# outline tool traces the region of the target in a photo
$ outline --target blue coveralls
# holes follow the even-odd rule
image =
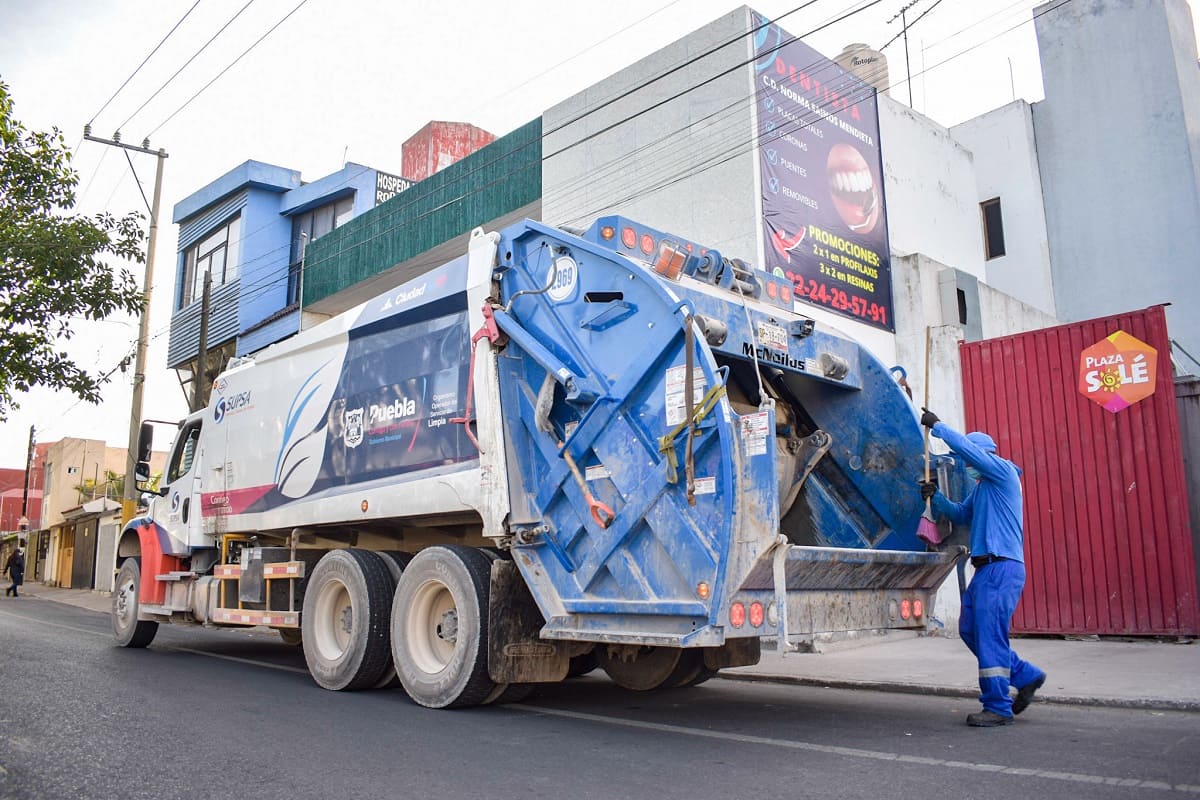
[[[1021,659],[1009,645],[1009,626],[1024,586],[1026,576],[1023,558],[1023,509],[1020,470],[1014,463],[996,455],[989,436],[977,434],[965,436],[939,421],[931,431],[980,473],[980,479],[962,503],[954,503],[939,493],[933,496],[933,509],[958,524],[971,523],[971,556],[997,556],[1002,558],[977,569],[962,599],[959,628],[962,639],[978,660],[981,701],[985,710],[1004,716],[1012,716],[1010,685],[1019,689],[1043,677],[1045,673],[1034,665]]]

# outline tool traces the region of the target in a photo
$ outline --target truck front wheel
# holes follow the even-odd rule
[[[388,623],[392,594],[396,584],[389,569],[379,554],[359,549],[332,550],[321,558],[308,580],[305,592],[301,624],[303,650],[310,674],[318,685],[329,690],[358,690],[377,686],[389,668]]]
[[[111,616],[114,635],[119,645],[131,648],[144,648],[152,642],[158,629],[158,622],[138,620],[140,605],[140,565],[137,558],[126,558],[119,573],[115,589],[112,595],[112,611]]]
[[[490,589],[490,558],[475,548],[453,545],[429,547],[419,552],[405,568],[398,585],[392,610],[391,635],[394,663],[402,685],[411,698],[420,705],[433,708],[473,706],[488,701],[497,687],[488,675],[488,640],[486,627]]]

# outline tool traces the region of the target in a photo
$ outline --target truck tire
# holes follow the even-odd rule
[[[302,633],[300,629],[292,628],[278,628],[277,631],[283,644],[293,647],[300,646],[303,641]]]
[[[681,653],[679,661],[672,673],[661,686],[661,688],[686,688],[700,685],[717,674],[717,670],[706,667],[703,649],[684,649]]]
[[[622,645],[597,647],[596,652],[600,666],[618,686],[635,691],[647,691],[659,688],[673,675],[683,651],[679,648],[656,646],[639,646]]]
[[[357,549],[343,549],[329,551],[316,565],[306,585],[301,623],[303,650],[310,674],[320,687],[332,690],[358,690],[377,686],[389,667],[388,618],[395,583],[383,557],[373,552]]]
[[[594,650],[570,658],[568,670],[566,677],[569,679],[583,676],[599,668],[599,661],[595,650]]]
[[[404,571],[397,588],[391,616],[391,632],[393,660],[402,685],[414,702],[430,708],[443,708],[476,706],[491,698],[497,687],[488,674],[488,634],[486,625],[490,590],[490,567],[492,559],[477,549],[459,545],[427,547],[415,556]]]
[[[393,578],[394,585],[398,583],[404,569],[414,556],[410,553],[400,551],[391,550],[387,551],[376,551],[383,559]],[[388,665],[379,681],[374,688],[381,689],[391,689],[401,686],[392,658],[389,640],[388,649]],[[388,632],[390,638],[390,624]]]
[[[139,620],[140,600],[140,564],[138,559],[130,557],[125,560],[118,575],[116,586],[111,599],[111,618],[114,635],[118,644],[123,647],[132,648],[143,648],[149,645],[155,637],[158,627],[158,622]]]

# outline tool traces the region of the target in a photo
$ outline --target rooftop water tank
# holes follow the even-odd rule
[[[863,43],[854,43],[846,46],[843,50],[834,60],[844,69],[852,73],[865,82],[873,86],[882,94],[888,94],[889,82],[887,59],[883,53],[874,49]]]

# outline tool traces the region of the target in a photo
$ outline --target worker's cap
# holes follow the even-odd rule
[[[991,436],[983,432],[976,431],[967,434],[966,438],[977,447],[987,453],[994,453],[997,449],[997,445]]]

